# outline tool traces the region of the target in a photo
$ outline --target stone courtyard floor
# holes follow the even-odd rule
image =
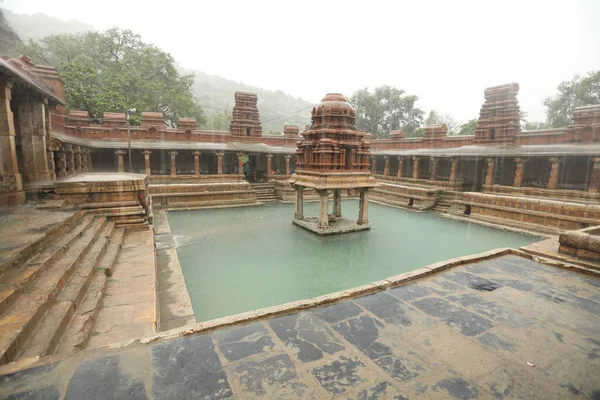
[[[504,256],[460,266],[393,288],[315,308],[173,339],[161,339],[145,344],[137,343],[115,349],[106,348],[85,351],[66,358],[44,360],[32,368],[0,376],[0,398],[66,399],[144,399],[294,398],[407,399],[535,398],[539,399],[600,398],[600,279],[545,265],[514,255]]]

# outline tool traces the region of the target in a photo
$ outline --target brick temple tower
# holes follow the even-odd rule
[[[520,111],[517,99],[519,88],[518,83],[511,83],[488,88],[485,91],[485,101],[480,111],[479,119],[475,129],[475,143],[496,142],[513,142],[516,134],[520,132]]]
[[[365,138],[367,133],[355,130],[356,109],[346,101],[344,96],[338,93],[329,93],[312,111],[312,123],[308,129],[302,133],[304,140],[297,143],[296,157],[297,155],[296,171],[288,180],[296,191],[296,207],[294,223],[320,235],[326,235],[366,230],[370,228],[368,220],[368,191],[377,185],[369,170],[370,144]],[[355,221],[342,217],[341,208],[341,190],[354,192],[358,191],[360,198],[359,220]],[[319,196],[319,217],[305,217],[303,213],[303,191],[306,188],[314,189]],[[333,193],[333,213],[329,214],[328,205],[330,193]]]
[[[232,114],[232,120],[230,126],[230,131],[233,136],[239,136],[262,137],[262,127],[259,117],[259,113],[257,105],[257,95],[253,93],[241,92],[237,91],[235,94],[235,105]]]

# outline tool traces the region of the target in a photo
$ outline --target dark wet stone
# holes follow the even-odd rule
[[[152,347],[152,356],[154,369],[153,382],[154,398],[184,399],[191,398],[216,399],[224,398],[233,395],[219,359],[215,351],[211,338],[207,335],[199,335],[175,339]]]
[[[461,378],[451,378],[447,379],[444,379],[440,381],[434,386],[434,390],[439,388],[445,390],[448,394],[454,398],[459,399],[472,399],[479,398],[479,392],[477,388],[473,387],[470,383],[465,380]]]
[[[408,366],[406,361],[401,357],[394,355],[375,359],[374,362],[385,371],[392,377],[404,381],[409,381],[418,376],[419,375],[417,371],[412,370]]]
[[[278,390],[285,389],[293,391],[299,397],[301,398],[307,388],[305,384],[300,381],[293,363],[287,354],[281,354],[259,361],[249,360],[243,361],[232,370],[232,374],[239,383],[243,391],[252,393],[257,396],[265,396],[268,392],[269,387],[273,387]]]
[[[412,322],[406,314],[405,305],[401,303],[395,298],[384,292],[374,294],[356,298],[355,302],[386,322],[391,324],[407,326],[411,326]]]
[[[220,347],[222,353],[228,361],[232,361],[239,360],[248,356],[265,352],[273,349],[275,345],[273,339],[269,334],[265,326],[259,322],[250,324],[226,329],[213,333],[212,336]]]
[[[97,399],[146,399],[146,390],[143,382],[126,374],[121,367],[121,356],[117,355],[111,356],[84,361],[77,366],[73,375],[69,383],[65,399],[84,399],[88,400]]]
[[[52,386],[39,389],[27,391],[9,395],[5,400],[57,400],[60,398],[60,394],[58,388]]]
[[[323,353],[333,354],[345,348],[334,338],[332,333],[326,324],[322,323],[317,317],[310,313],[295,313],[297,314],[286,315],[268,320],[269,324],[279,338],[286,346],[298,349],[297,355],[298,359],[303,362],[308,362],[317,360],[323,358]]]
[[[359,360],[355,358],[342,357],[333,362],[313,369],[312,374],[326,390],[334,395],[339,395],[354,387],[359,386],[364,382],[360,375],[360,370],[365,368],[365,365]]]
[[[422,285],[416,284],[407,284],[409,285],[404,285],[394,288],[388,290],[388,293],[402,300],[408,301],[412,300],[432,294],[432,291],[426,287]]]
[[[359,317],[348,320],[334,326],[334,329],[346,339],[350,343],[358,348],[362,352],[370,358],[375,359],[382,356],[387,356],[392,354],[391,348],[377,341],[379,337],[379,328],[384,326],[381,323],[367,315],[364,315]]]
[[[359,314],[363,311],[361,308],[351,301],[343,301],[330,306],[322,307],[317,308],[314,312],[317,315],[322,319],[331,324],[353,317]]]
[[[535,318],[525,315],[513,307],[507,306],[488,299],[476,293],[471,292],[469,293],[465,293],[455,296],[448,296],[447,299],[458,303],[464,307],[473,311],[480,315],[500,323],[506,322],[510,327],[521,327],[533,324],[536,320]]]
[[[566,384],[561,383],[559,386],[568,390],[569,392],[570,393],[577,396],[581,394],[581,389],[576,388],[575,386],[570,383]]]
[[[594,301],[586,298],[580,297],[570,293],[560,291],[551,287],[541,287],[538,291],[534,292],[537,296],[555,303],[566,303],[573,307],[586,311],[596,316],[600,315],[600,303]]]
[[[519,280],[513,279],[507,279],[501,278],[503,279],[496,279],[497,282],[514,289],[526,292],[529,292],[533,290],[533,289],[537,286],[531,283]]]
[[[9,384],[21,384],[36,378],[44,374],[49,373],[56,367],[57,363],[42,365],[16,372],[0,376],[0,385],[3,386]]]
[[[478,337],[478,341],[488,348],[492,349],[496,349],[514,352],[515,344],[490,332],[488,332]]]
[[[460,285],[471,288],[475,290],[484,291],[490,291],[502,287],[502,285],[496,282],[494,282],[476,275],[471,274],[463,271],[454,271],[452,272],[448,272],[443,275],[443,277],[452,281]]]
[[[408,399],[402,395],[398,394],[394,387],[390,383],[386,382],[381,382],[368,389],[364,389],[359,392],[355,398],[357,400],[372,400],[385,399],[404,400]]]
[[[462,307],[456,306],[441,298],[426,298],[413,303],[416,307],[429,314],[440,319],[449,326],[459,328],[462,334],[469,336],[474,336],[479,334],[494,326],[491,321],[467,310]]]
[[[451,294],[457,291],[462,290],[463,287],[447,280],[442,278],[436,278],[434,279],[428,279],[425,283],[427,287],[431,289],[431,291],[439,295],[445,296],[446,295]]]
[[[587,359],[590,360],[594,360],[600,358],[600,341],[590,338],[586,338],[585,340],[593,346],[591,349],[588,349],[589,351],[587,355]]]
[[[563,336],[564,338],[564,335],[558,332],[553,332],[553,333],[557,340],[561,342],[562,343],[564,343]]]

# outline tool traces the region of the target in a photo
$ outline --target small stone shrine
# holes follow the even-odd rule
[[[319,235],[329,235],[366,230],[370,229],[368,218],[368,192],[377,185],[375,179],[370,176],[370,143],[365,140],[367,133],[355,130],[356,109],[347,102],[344,96],[338,93],[329,93],[312,111],[312,125],[302,133],[304,140],[298,142],[296,152],[297,160],[295,172],[288,181],[296,191],[294,223]],[[358,193],[360,200],[359,213],[357,221],[342,217],[341,196],[343,189],[350,194]],[[319,197],[319,217],[303,217],[303,192],[305,188],[314,189]],[[333,213],[329,214],[329,194],[333,194]]]

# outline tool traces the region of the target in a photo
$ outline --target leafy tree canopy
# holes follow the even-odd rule
[[[459,129],[460,131],[461,126],[453,117],[448,114],[442,113],[438,111],[432,110],[429,114],[425,122],[426,125],[446,124],[448,129],[448,135],[455,135],[459,134]]]
[[[600,104],[600,69],[599,71],[591,72],[584,76],[575,76],[571,81],[563,81],[558,87],[558,93],[545,99],[544,104],[547,110],[547,123],[552,127],[556,128],[565,127],[570,124],[574,108],[587,105]]]
[[[424,112],[414,105],[418,98],[416,95],[406,95],[404,90],[385,85],[374,88],[373,93],[367,88],[357,90],[350,98],[350,102],[357,108],[356,128],[373,134],[375,138],[383,138],[388,137],[389,133],[394,130],[404,130],[411,137],[415,130],[422,124]]]
[[[174,65],[173,57],[155,46],[144,43],[139,36],[128,30],[114,28],[103,32],[91,31],[79,34],[65,34],[48,36],[37,42],[30,40],[28,44],[23,46],[22,52],[30,57],[36,63],[56,66],[65,83],[68,108],[86,110],[95,118],[101,118],[104,112],[123,112],[132,108],[142,111],[162,112],[168,124],[175,125],[180,117],[194,117],[200,127],[206,123],[202,108],[195,102],[190,91],[193,81],[192,75],[180,75]]]
[[[216,111],[208,115],[206,119],[207,121],[205,125],[206,129],[227,131],[230,129],[230,125],[232,118],[232,113],[229,111],[223,110],[221,111]]]
[[[477,124],[478,120],[476,119],[472,119],[467,122],[461,125],[460,126],[458,133],[458,135],[474,135],[475,133],[475,128]]]

